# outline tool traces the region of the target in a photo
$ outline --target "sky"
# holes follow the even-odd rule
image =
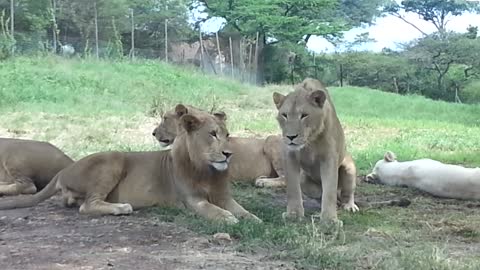
[[[356,28],[344,33],[345,40],[353,41],[356,36],[361,33],[368,32],[370,37],[377,41],[374,43],[364,44],[360,49],[380,52],[384,48],[397,49],[398,43],[404,43],[421,37],[422,35],[418,30],[396,17],[390,15],[380,18],[375,21],[375,25],[365,28]],[[480,27],[480,15],[476,14],[466,13],[461,16],[452,17],[447,25],[447,29],[457,32],[465,32],[469,25]],[[308,49],[318,53],[323,52],[334,52],[334,46],[321,37],[316,36],[311,38],[307,44]],[[410,22],[414,24],[428,34],[436,30],[433,24],[422,20],[415,13],[406,13],[404,17]]]
[[[353,41],[356,36],[361,33],[368,32],[370,37],[377,42],[364,44],[355,50],[381,51],[383,48],[398,49],[398,44],[407,42],[423,36],[420,32],[400,19],[388,14],[387,16],[376,19],[374,25],[363,28],[355,28],[344,33],[344,36],[347,41]],[[480,27],[480,14],[465,13],[461,16],[451,17],[447,25],[447,29],[457,32],[465,32],[469,25]],[[312,36],[307,43],[307,48],[311,51],[319,53],[324,52],[335,52],[334,46],[324,39],[317,36]],[[436,30],[432,23],[421,20],[419,16],[413,13],[403,13],[406,19],[427,33],[431,33]],[[213,18],[202,24],[202,31],[209,32],[214,32],[223,26],[224,20],[220,18]],[[197,13],[197,18],[203,16]]]

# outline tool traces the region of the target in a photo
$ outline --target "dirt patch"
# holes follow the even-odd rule
[[[242,254],[234,250],[235,242],[227,245],[218,244],[209,237],[202,236],[173,223],[163,222],[148,215],[146,211],[137,211],[130,216],[106,216],[96,217],[80,215],[76,209],[68,209],[60,206],[58,199],[54,198],[32,208],[0,211],[0,269],[6,270],[41,269],[49,270],[64,269],[74,270],[107,269],[295,269],[282,262],[268,260],[266,254]]]

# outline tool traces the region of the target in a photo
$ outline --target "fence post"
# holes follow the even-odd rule
[[[98,35],[98,16],[97,12],[96,1],[94,3],[94,13],[95,19],[94,17],[95,31],[95,35],[96,55],[97,61],[99,58],[99,49],[98,40],[99,42]]]
[[[203,51],[203,43],[202,38],[201,27],[199,27],[199,34],[200,50],[200,66],[203,71],[203,58],[204,60]]]
[[[252,81],[252,50],[253,46],[251,42],[249,42],[249,48],[248,65],[248,80],[250,84]]]
[[[344,77],[343,65],[344,64],[340,63],[340,87],[343,87],[343,83],[344,85],[343,81]]]
[[[56,54],[57,42],[57,31],[56,14],[56,0],[52,0],[51,5],[52,3],[52,10],[53,28],[53,46],[52,53]]]
[[[254,62],[255,70],[255,83],[259,82],[258,81],[258,52],[259,32],[257,32],[256,35],[255,52],[255,64]]]
[[[135,10],[131,9],[131,46],[130,55],[131,59],[134,59],[135,57],[135,39],[134,32],[135,34],[134,19],[134,11]]]
[[[233,55],[232,40],[230,35],[229,40],[230,52],[231,68],[231,75],[233,79],[234,77],[234,68]]]
[[[14,32],[14,19],[15,15],[14,6],[14,0],[10,0],[10,17],[11,28],[10,30],[12,41],[15,41]],[[15,46],[12,46],[12,55],[14,54],[15,50]],[[6,26],[5,28],[7,28]]]
[[[169,63],[168,62],[168,19],[165,19],[165,30],[164,28],[165,34],[165,62]]]
[[[218,31],[214,34],[216,34],[216,39],[218,55],[219,59],[220,67],[220,74],[223,75],[223,70],[222,55],[220,47],[219,40]]]
[[[239,65],[240,81],[244,82],[244,61],[245,63],[244,56],[244,43],[243,45],[244,40],[243,36],[242,36],[239,41]]]
[[[166,18],[165,21],[164,32],[165,30],[165,62],[169,63],[168,62],[168,18]],[[166,11],[169,11],[168,10],[168,5],[166,2],[165,7],[166,5]],[[167,12],[167,16],[168,16],[168,12]]]

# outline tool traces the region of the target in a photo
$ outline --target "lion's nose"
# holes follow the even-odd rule
[[[222,154],[228,159],[232,154],[233,153],[227,150],[223,151],[222,150]]]
[[[154,129],[152,133],[152,136],[155,136],[156,134],[156,129]]]
[[[291,141],[292,141],[299,136],[297,135],[287,135],[286,137]]]

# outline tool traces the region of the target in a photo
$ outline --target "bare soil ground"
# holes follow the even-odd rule
[[[53,198],[35,207],[15,210],[0,211],[0,269],[5,270],[49,270],[66,269],[70,270],[109,269],[271,269],[295,269],[286,263],[270,260],[267,254],[243,254],[235,251],[232,243],[220,243],[212,241],[212,237],[202,236],[172,223],[164,222],[150,216],[144,211],[137,211],[130,216],[108,216],[96,217],[80,215],[76,209],[69,209],[61,206],[58,198]]]

